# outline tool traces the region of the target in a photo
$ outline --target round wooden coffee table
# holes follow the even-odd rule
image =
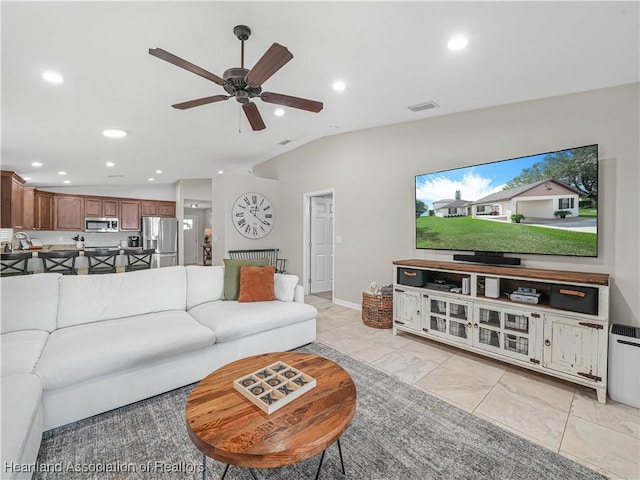
[[[333,361],[313,354],[284,352],[258,355],[235,361],[213,372],[197,384],[189,395],[186,406],[187,429],[190,439],[203,454],[203,479],[206,473],[206,456],[227,464],[222,479],[230,465],[249,468],[252,476],[257,478],[253,468],[274,468],[298,462],[322,453],[316,477],[318,478],[326,448],[337,441],[343,472],[344,468],[339,439],[350,423],[355,413],[356,405],[356,387],[349,374]],[[279,361],[283,362],[316,379],[316,386],[273,413],[267,414],[244,397],[234,389],[233,381]]]

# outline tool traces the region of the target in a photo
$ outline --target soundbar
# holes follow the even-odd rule
[[[475,263],[479,263],[491,265],[521,265],[521,259],[513,257],[505,257],[501,255],[491,254],[476,254],[472,255],[462,254],[453,254],[453,260],[470,262]]]

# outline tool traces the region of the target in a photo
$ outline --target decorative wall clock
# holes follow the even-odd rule
[[[260,193],[253,192],[249,192],[240,196],[233,205],[232,212],[232,220],[235,227],[241,235],[247,238],[254,239],[258,239],[264,237],[272,230],[275,220],[275,215],[274,208],[270,200]]]

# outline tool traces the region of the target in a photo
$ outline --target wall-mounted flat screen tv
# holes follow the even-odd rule
[[[591,145],[419,175],[415,179],[415,227],[416,249],[426,249],[482,252],[598,257],[598,145]]]

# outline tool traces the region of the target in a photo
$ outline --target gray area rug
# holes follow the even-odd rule
[[[337,362],[350,373],[358,389],[358,402],[355,416],[341,440],[347,480],[473,479],[601,479],[605,477],[568,459],[471,415],[333,349],[316,342],[297,350],[318,354]],[[56,429],[45,432],[38,460],[40,472],[33,476],[37,479],[202,479],[202,456],[187,437],[184,415],[186,399],[193,386],[188,386],[149,399]],[[319,456],[294,465],[256,471],[265,480],[315,478]],[[345,479],[341,471],[337,445],[332,445],[326,453],[320,479]],[[220,479],[224,465],[209,459],[207,463],[207,479]],[[250,471],[231,466],[225,478],[230,480],[251,479]]]

